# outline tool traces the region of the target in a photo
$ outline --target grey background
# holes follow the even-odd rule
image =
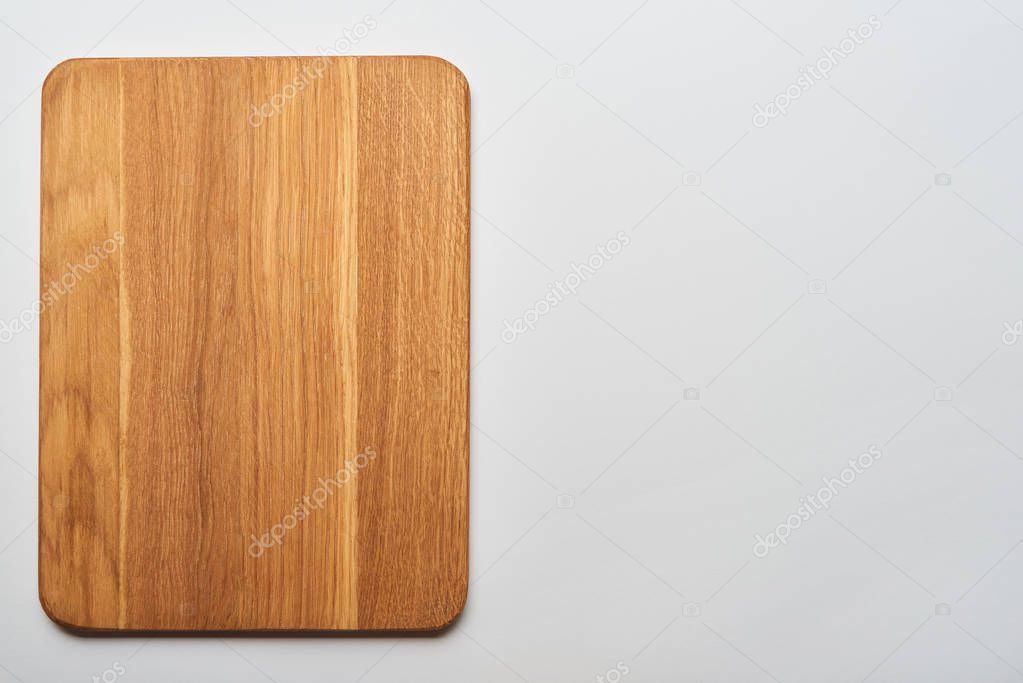
[[[122,665],[124,681],[596,681],[1010,681],[1023,679],[1023,419],[1023,343],[1004,343],[1005,325],[1023,319],[1023,194],[1019,190],[1023,127],[1023,4],[1017,0],[814,2],[585,2],[431,1],[110,0],[6,3],[0,9],[1,90],[0,319],[10,320],[37,298],[39,87],[53,65],[68,57],[316,54],[371,14],[377,25],[349,54],[440,54],[462,68],[471,83],[473,128],[472,584],[466,613],[452,630],[436,638],[78,638],[60,631],[43,615],[36,598],[37,329],[0,348],[0,593],[0,680],[86,681]],[[513,344],[500,340],[505,320],[514,320],[621,229],[632,242]],[[766,127],[751,125],[755,103],[765,104],[872,14],[882,27]],[[753,556],[754,535],[771,532],[813,492],[874,443],[884,455],[763,559]]]

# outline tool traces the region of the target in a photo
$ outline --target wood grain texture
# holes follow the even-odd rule
[[[468,519],[469,109],[466,79],[446,61],[429,57],[73,60],[57,66],[43,87],[41,211],[40,434],[40,599],[50,618],[73,628],[104,630],[288,631],[435,630],[455,619],[466,599]]]

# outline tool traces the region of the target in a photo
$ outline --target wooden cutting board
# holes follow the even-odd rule
[[[451,64],[433,57],[310,58],[98,59],[65,61],[47,77],[42,94],[39,587],[41,603],[51,619],[73,628],[112,630],[430,630],[445,627],[461,611],[467,592],[469,301],[469,97],[466,79]]]

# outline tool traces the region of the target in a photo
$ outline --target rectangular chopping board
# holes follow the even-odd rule
[[[42,92],[39,600],[50,618],[71,628],[124,631],[259,631],[434,630],[449,624],[463,608],[467,590],[469,303],[469,98],[466,80],[450,63],[434,57],[91,59],[63,62],[47,78]]]

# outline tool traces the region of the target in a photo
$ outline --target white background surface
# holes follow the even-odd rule
[[[1,8],[0,320],[10,320],[37,298],[39,87],[53,65],[69,57],[317,54],[370,14],[377,25],[350,54],[440,54],[461,67],[471,84],[473,112],[473,307],[471,589],[466,613],[451,631],[434,638],[78,638],[49,623],[36,600],[37,329],[0,347],[0,594],[0,680],[86,681],[120,665],[123,681],[594,681],[620,663],[626,681],[1013,681],[1023,679],[1023,343],[1003,344],[1004,324],[1023,319],[1023,207],[1019,161],[1023,147],[1023,5],[1017,0],[814,2],[635,0],[623,3],[375,0],[279,3],[257,0],[7,2]],[[632,242],[513,344],[501,342],[503,322],[521,315],[619,230]],[[764,128],[751,125],[755,103],[765,104],[873,14],[882,27]],[[884,455],[761,560],[753,555],[754,535],[768,533],[873,443]],[[944,386],[952,400],[934,400]]]

